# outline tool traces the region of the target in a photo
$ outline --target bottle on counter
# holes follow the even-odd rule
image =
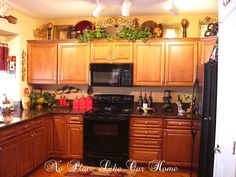
[[[24,90],[24,96],[22,98],[22,106],[24,110],[26,110],[30,109],[31,105],[31,100],[29,94],[29,90],[30,89],[26,88]]]
[[[143,107],[143,100],[142,93],[141,90],[138,98],[138,107],[141,107],[139,108]]]
[[[154,107],[153,106],[153,100],[152,95],[152,91],[151,91],[148,98],[148,108]]]
[[[144,94],[143,104],[143,108],[144,112],[146,109],[147,111],[148,105],[147,93]]]

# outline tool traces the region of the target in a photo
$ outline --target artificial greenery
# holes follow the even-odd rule
[[[125,39],[134,42],[137,40],[141,40],[144,42],[145,42],[151,38],[153,38],[154,37],[152,33],[148,31],[145,31],[138,29],[135,30],[128,26],[124,26],[114,35],[112,36],[105,31],[104,29],[98,28],[94,30],[87,30],[87,29],[83,31],[83,35],[80,35],[79,38],[78,37],[80,43],[86,42],[90,42],[94,40],[95,39],[117,39],[115,40]]]
[[[43,105],[46,107],[50,108],[53,107],[54,103],[55,105],[55,94],[50,93],[48,92],[44,92],[43,94],[35,92],[31,92],[29,96],[30,96],[31,102],[31,107],[33,108],[38,104],[37,102],[40,98],[44,98],[45,101]]]
[[[104,29],[98,28],[94,30],[89,30],[85,29],[83,32],[83,35],[80,35],[79,38],[78,37],[80,43],[86,42],[90,42],[94,40],[95,39],[102,39],[106,38],[104,39],[108,38],[109,40],[110,36],[107,32],[106,34],[106,31]]]
[[[135,42],[135,41],[140,39],[144,42],[145,42],[154,36],[153,35],[152,33],[148,31],[144,31],[139,29],[134,30],[130,27],[126,26],[124,26],[119,32],[115,34],[114,38],[117,39],[126,39],[130,41]]]

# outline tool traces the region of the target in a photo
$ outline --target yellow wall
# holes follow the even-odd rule
[[[17,24],[11,24],[7,22],[7,20],[1,18],[0,21],[0,35],[0,39],[5,42],[8,43],[8,46],[10,50],[10,55],[14,55],[16,56],[17,64],[17,70],[16,79],[6,80],[4,80],[0,79],[0,85],[6,85],[8,89],[7,90],[9,94],[9,95],[13,100],[18,101],[21,99],[24,87],[26,87],[27,83],[21,81],[21,56],[22,50],[27,50],[27,43],[26,41],[30,39],[34,39],[33,34],[33,29],[35,29],[36,28],[37,20],[22,13],[12,10],[6,15],[11,15],[16,16],[18,20]]]
[[[139,19],[139,23],[140,25],[144,22],[150,20],[151,20],[157,23],[161,23],[165,25],[179,25],[180,31],[181,35],[182,33],[182,28],[180,24],[182,19],[184,18],[188,19],[190,23],[187,32],[187,37],[198,37],[199,35],[199,20],[203,20],[206,16],[211,16],[209,17],[218,19],[218,15],[216,14],[199,14],[197,15],[185,14],[183,15],[179,15],[175,16],[169,15],[146,16],[131,16],[128,18],[137,18]],[[54,24],[55,25],[76,25],[79,21],[84,20],[88,20],[92,22],[96,22],[100,20],[106,19],[112,17],[102,17],[98,18],[88,17],[80,17],[76,18],[58,19],[49,19],[39,20],[38,22],[38,26],[41,27],[45,26],[46,24],[50,22]]]

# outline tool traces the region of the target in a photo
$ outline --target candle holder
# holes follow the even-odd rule
[[[189,24],[189,21],[186,19],[182,19],[181,22],[181,24],[183,28],[183,36],[184,38],[187,37],[187,28]]]
[[[51,40],[52,38],[52,30],[53,24],[52,23],[48,23],[47,25],[48,35],[48,40]]]

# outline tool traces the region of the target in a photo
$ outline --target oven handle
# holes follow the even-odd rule
[[[128,117],[124,117],[116,119],[110,119],[102,118],[88,117],[85,116],[84,119],[89,120],[94,120],[99,122],[100,121],[112,122],[110,121],[114,122],[118,122],[129,121],[130,118]]]

